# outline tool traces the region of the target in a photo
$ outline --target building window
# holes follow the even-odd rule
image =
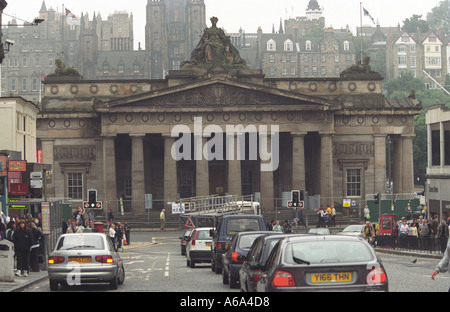
[[[27,80],[28,79],[24,78],[22,80],[22,91],[27,91]]]
[[[398,52],[405,52],[406,54],[406,46],[404,45],[399,45],[397,48]]]
[[[440,166],[440,130],[432,130],[431,133],[431,147],[432,151],[431,152],[431,156],[432,166]]]
[[[310,40],[307,40],[306,43],[306,50],[311,50],[312,49],[312,45]]]
[[[350,50],[350,46],[349,41],[344,41],[343,47],[344,45],[344,51],[349,51]]]
[[[242,195],[249,195],[253,194],[253,171],[251,170],[242,170],[241,177],[242,175]]]
[[[193,184],[194,186],[193,179],[193,172],[191,171],[183,171],[181,172],[180,173],[180,194],[181,198],[188,198],[193,197]]]
[[[401,66],[407,66],[407,59],[406,55],[399,55],[398,58],[398,65]]]
[[[131,179],[128,179],[124,180],[124,196],[127,198],[131,198],[132,196],[132,183]]]
[[[267,43],[267,51],[276,51],[276,42],[272,39],[270,39]]]
[[[81,173],[68,173],[67,177],[68,179],[68,197],[74,199],[78,200],[82,200],[83,198],[83,174]]]
[[[284,44],[284,50],[287,51],[293,51],[293,42],[289,40],[286,40]]]
[[[346,196],[349,197],[360,197],[361,195],[361,169],[347,169],[346,174],[347,172],[346,187]]]
[[[274,63],[275,61],[275,55],[271,54],[269,57],[269,61],[270,63]]]

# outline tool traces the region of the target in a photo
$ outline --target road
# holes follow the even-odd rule
[[[209,264],[198,264],[192,269],[186,266],[186,257],[181,255],[179,237],[182,232],[163,231],[159,232],[133,232],[131,245],[126,247],[123,256],[125,264],[126,278],[125,283],[118,288],[117,292],[181,292],[202,293],[209,292],[234,294],[240,290],[231,289],[222,283],[222,275],[215,274],[211,270]],[[435,266],[439,260],[435,259],[418,258],[416,262],[412,263],[413,258],[409,256],[402,256],[380,253],[381,258],[388,274],[391,292],[447,292],[450,285],[450,274],[439,274],[436,280],[432,281],[430,276]],[[111,292],[106,285],[89,285],[88,286],[60,287],[60,292],[75,291],[104,291]],[[49,292],[48,280],[46,280],[23,291],[30,292]]]

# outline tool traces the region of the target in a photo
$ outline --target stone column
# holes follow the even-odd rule
[[[144,168],[144,149],[143,145],[144,135],[130,135],[132,142],[132,158],[131,163],[132,177],[132,211],[135,213],[141,213],[145,212],[145,191]]]
[[[399,194],[403,193],[403,163],[402,165],[403,157],[403,140],[399,137],[393,137],[392,141],[394,145],[393,154],[393,176],[394,192],[395,194]]]
[[[387,167],[386,158],[386,135],[374,135],[374,160],[375,164],[374,175],[374,193],[380,193],[378,192],[384,193],[385,188],[386,176],[386,165]]]
[[[333,175],[333,167],[332,134],[327,133],[323,133],[325,134],[320,134],[321,138],[321,145],[320,168],[320,178],[321,198],[321,202],[322,206],[330,205],[334,204],[334,198]]]
[[[202,155],[201,159],[197,159],[196,162],[196,196],[206,196],[210,195],[209,182],[209,161]],[[201,143],[202,141],[202,147],[205,146],[208,141],[208,138],[202,138]]]
[[[261,202],[261,206],[264,211],[274,211],[274,171],[260,171],[260,182]],[[260,136],[260,144],[263,146],[268,146],[270,149],[271,143],[271,136]],[[270,163],[270,161],[266,161],[260,160],[261,164]]]
[[[403,156],[402,163],[402,187],[403,193],[414,193],[414,175],[413,152],[413,141],[414,135],[406,135],[401,137],[403,142],[402,147],[403,151],[402,152]]]
[[[228,187],[228,195],[235,195],[242,196],[242,180],[241,165],[241,161],[239,158],[239,149],[238,136],[234,135],[235,136],[226,136],[227,146],[233,146],[234,150],[232,154],[231,151],[227,151],[228,162],[228,171],[227,175]],[[229,140],[233,140],[235,142],[229,142]],[[230,158],[232,155],[232,159]]]
[[[292,190],[301,190],[305,191],[306,187],[305,164],[304,142],[304,138],[306,134],[300,133],[292,133],[292,176]]]
[[[105,211],[110,207],[114,212],[114,207],[116,207],[117,193],[116,163],[115,146],[115,136],[108,136],[103,138],[103,174],[104,188],[103,192],[104,196],[103,202],[104,200],[103,208]]]
[[[164,135],[163,133],[164,143],[164,207],[167,209],[171,209],[171,206],[167,205],[167,202],[173,202],[177,201],[178,189],[177,162],[172,156],[171,153],[172,146],[175,144],[175,138],[171,137],[170,134]]]
[[[42,139],[42,145],[43,163],[46,164],[50,164],[53,166],[52,169],[52,179],[46,181],[46,186],[45,195],[47,198],[50,197],[55,197],[55,182],[54,184],[55,176],[56,171],[55,173],[54,152],[54,139]],[[63,193],[64,195],[64,191],[63,189]]]

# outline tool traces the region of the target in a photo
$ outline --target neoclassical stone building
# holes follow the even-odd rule
[[[71,198],[76,203],[86,200],[88,188],[96,188],[105,208],[115,208],[119,197],[131,200],[125,209],[137,213],[145,211],[144,194],[152,194],[154,208],[161,208],[181,197],[221,194],[245,195],[260,192],[262,205],[267,210],[273,209],[283,193],[295,189],[306,190],[309,195],[321,195],[322,204],[341,202],[345,198],[365,200],[367,195],[384,192],[387,175],[387,137],[393,141],[392,172],[395,193],[413,193],[413,156],[414,116],[420,112],[421,105],[413,96],[399,100],[387,100],[382,93],[382,76],[371,71],[368,62],[350,67],[337,78],[267,79],[261,71],[248,68],[225,36],[215,27],[216,20],[211,28],[207,28],[191,59],[163,80],[89,81],[76,76],[53,75],[45,80],[45,94],[37,127],[38,145],[43,151],[44,163],[53,163],[53,178],[46,191],[49,196]],[[202,119],[201,131],[203,135],[213,128],[215,134],[201,138],[201,146],[210,147],[211,139],[217,144],[208,151],[216,154],[216,160],[188,157],[178,161],[173,152],[182,136],[174,129],[190,129],[194,143],[195,117]],[[221,157],[216,150],[223,150],[224,157],[238,150],[238,139],[228,146],[225,134],[227,127],[245,126],[245,159]],[[263,144],[279,150],[279,164],[274,171],[262,171],[261,166],[267,159],[254,152],[255,146],[260,149]],[[262,126],[279,130],[278,137],[273,136],[262,139],[254,133]],[[189,155],[186,144],[180,152]],[[203,39],[210,35],[216,43]]]

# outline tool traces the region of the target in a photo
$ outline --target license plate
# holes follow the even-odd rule
[[[348,272],[339,272],[335,273],[312,273],[311,276],[311,282],[314,283],[338,283],[351,282],[352,280],[352,273]]]
[[[206,243],[205,244],[206,247],[211,247],[211,243],[208,242]]]
[[[69,262],[86,263],[91,263],[92,260],[91,257],[69,257]]]

